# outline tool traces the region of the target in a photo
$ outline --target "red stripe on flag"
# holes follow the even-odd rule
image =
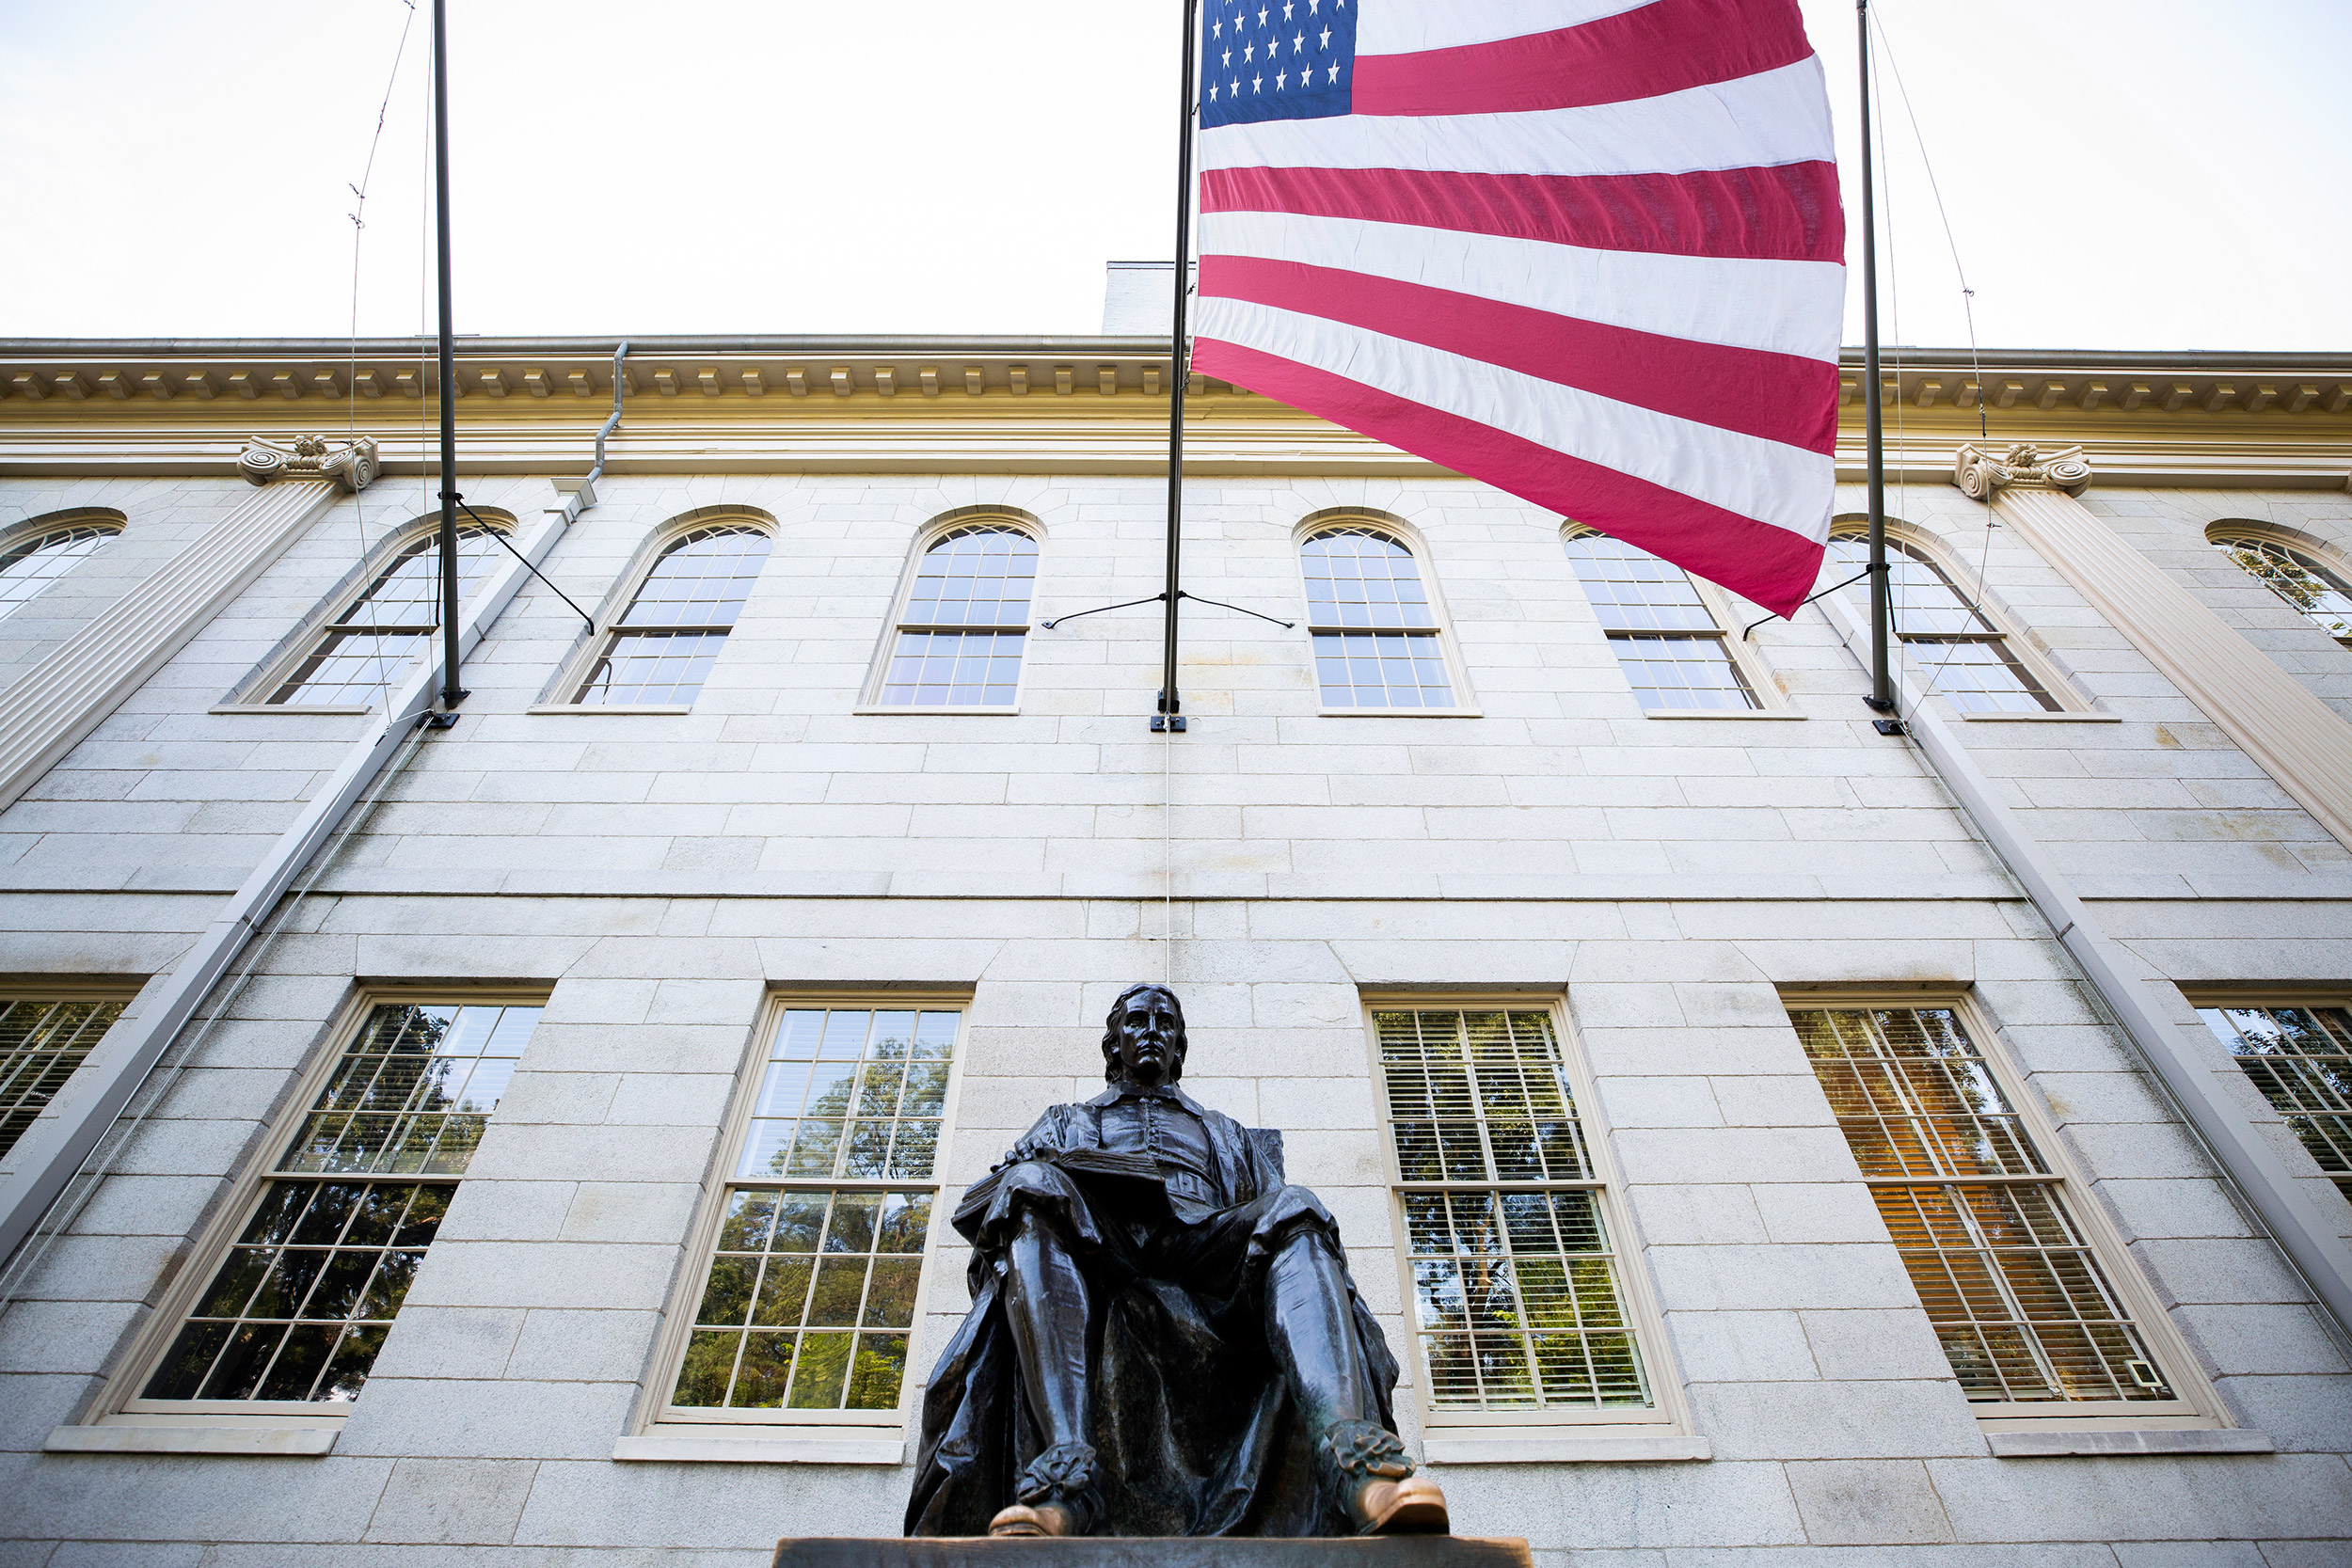
[[[1353,381],[1224,341],[1199,339],[1190,367],[1479,479],[1576,522],[1584,523],[1740,594],[1779,615],[1793,615],[1817,580],[1825,547],[1800,535],[1601,466],[1558,452],[1495,428],[1413,403]]]
[[[1808,162],[1777,166],[1672,174],[1582,177],[1379,169],[1235,167],[1203,171],[1200,189],[1201,212],[1259,211],[1359,219],[1604,249],[1729,259],[1804,261],[1843,263],[1846,241],[1835,164]]]
[[[1243,300],[1353,325],[1671,416],[1827,455],[1835,452],[1838,369],[1823,362],[1767,351],[1707,343],[1558,315],[1528,307],[1364,274],[1251,257],[1204,255],[1200,261],[1200,294]]]
[[[1581,25],[1481,43],[1407,54],[1358,55],[1353,81],[1353,112],[1372,116],[1469,115],[1581,107],[1637,100],[1741,78],[1793,64],[1811,55],[1796,0],[1656,0],[1648,5]]]

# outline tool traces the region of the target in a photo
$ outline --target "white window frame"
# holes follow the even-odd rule
[[[1784,1010],[1951,1009],[2050,1170],[2048,1185],[2085,1237],[2110,1288],[2122,1300],[2156,1365],[2176,1392],[2174,1401],[1983,1402],[1968,1400],[1954,1380],[1953,1390],[1985,1433],[2122,1432],[2230,1428],[2235,1424],[2146,1276],[2027,1075],[2013,1061],[1996,1025],[1968,990],[1781,989]],[[1867,1186],[1969,1185],[1969,1180],[1871,1179],[1855,1163],[1855,1180]]]
[[[925,1327],[943,1251],[961,1254],[966,1244],[949,1221],[962,1186],[947,1182],[971,1029],[972,990],[948,989],[869,990],[773,989],[765,999],[739,1066],[736,1086],[691,1228],[636,1412],[612,1457],[624,1460],[899,1464],[929,1378]],[[771,1042],[787,1011],[813,1007],[885,1010],[954,1009],[958,1022],[932,1175],[928,1179],[787,1178],[782,1185],[798,1190],[845,1191],[928,1189],[934,1197],[919,1271],[899,1405],[894,1410],[739,1410],[670,1404],[707,1283],[736,1164],[757,1105]]]
[[[51,512],[0,530],[0,556],[51,533],[87,528],[99,530],[110,535],[63,574],[44,579],[42,587],[29,597],[13,603],[0,603],[0,620],[5,620],[46,596],[126,530],[128,519],[120,511],[104,507],[78,507]]]
[[[1709,1458],[1703,1440],[1675,1451],[1653,1444],[1652,1452],[1613,1452],[1599,1445],[1609,1438],[1687,1438],[1692,1434],[1690,1408],[1645,1257],[1647,1248],[1635,1230],[1592,1076],[1562,994],[1373,990],[1361,993],[1361,1020],[1373,1085],[1387,1205],[1403,1306],[1404,1330],[1425,1443],[1469,1439],[1430,1456],[1459,1462],[1563,1461],[1579,1458],[1578,1447],[1592,1446],[1594,1458]],[[1595,1190],[1597,1208],[1611,1239],[1621,1307],[1637,1344],[1654,1401],[1648,1410],[1470,1411],[1435,1405],[1422,1336],[1402,1196],[1408,1191],[1534,1188]],[[1405,1182],[1397,1153],[1392,1115],[1375,1013],[1406,1009],[1442,1011],[1543,1011],[1551,1022],[1593,1167],[1592,1179],[1572,1182],[1482,1181]],[[1528,1438],[1559,1440],[1529,1447]]]
[[[412,546],[438,531],[438,512],[412,518],[388,531],[320,601],[316,607],[212,711],[217,714],[275,714],[353,715],[373,712],[380,704],[375,700],[358,704],[293,701],[275,705],[267,699],[285,685],[334,627],[343,625],[369,588]],[[460,517],[460,528],[480,523],[501,531],[511,546],[520,526],[512,515],[493,506],[479,507],[480,517]],[[426,641],[438,635],[437,624]]]
[[[1318,717],[1472,718],[1481,716],[1437,572],[1432,548],[1420,531],[1400,517],[1357,507],[1321,510],[1300,520],[1292,531],[1291,556],[1300,595],[1300,626],[1306,636],[1309,681],[1315,694]],[[1304,569],[1304,548],[1311,539],[1326,532],[1356,528],[1386,536],[1404,548],[1413,561],[1431,612],[1432,627],[1411,628],[1410,635],[1430,637],[1439,648],[1453,690],[1454,704],[1448,708],[1334,705],[1326,703],[1314,651],[1314,638],[1319,634],[1403,631],[1399,628],[1331,626],[1315,623]]]
[[[1044,579],[1049,536],[1041,521],[1026,512],[1008,506],[986,504],[959,508],[930,520],[916,531],[903,563],[900,577],[854,713],[874,716],[1017,716],[1030,671],[1033,637],[1039,626],[1037,594]],[[929,624],[909,625],[905,620],[923,561],[930,550],[952,533],[974,528],[998,528],[1026,535],[1037,548],[1039,564],[1031,584],[1030,619],[1021,626],[935,626]],[[1022,632],[1024,643],[1014,702],[1009,705],[886,705],[882,699],[900,635],[908,631]]]
[[[1737,620],[1724,592],[1717,585],[1684,568],[1682,573],[1717,628],[1714,637],[1758,705],[1749,709],[1659,708],[1643,707],[1644,718],[1741,719],[1760,716],[1803,717],[1790,708],[1786,692],[1764,662],[1757,648],[1736,629]],[[1559,531],[1563,545],[1586,534],[1600,534],[1604,531],[1568,519]],[[1600,629],[1622,671],[1622,657],[1616,646],[1629,635]],[[1696,641],[1708,638],[1705,632],[1661,633],[1677,639]],[[1568,567],[1582,587],[1582,579],[1572,560]]]
[[[546,1006],[548,989],[459,983],[370,985],[355,990],[323,1030],[291,1093],[241,1161],[223,1200],[215,1205],[179,1271],[84,1416],[51,1438],[48,1448],[242,1452],[326,1452],[357,1403],[327,1407],[314,1402],[150,1401],[139,1394],[247,1222],[263,1189],[274,1180],[281,1154],[310,1115],[315,1101],[376,1007],[383,1005]],[[74,1433],[72,1427],[123,1430]],[[272,1434],[295,1437],[294,1443],[267,1441]],[[461,1173],[451,1184],[462,1187],[467,1178]],[[222,1436],[207,1443],[208,1431]]]
[[[620,619],[633,607],[651,574],[671,546],[686,535],[706,528],[732,526],[757,530],[770,537],[771,562],[780,535],[776,519],[757,507],[718,504],[697,508],[667,519],[645,534],[595,611],[593,629],[583,629],[530,711],[533,715],[687,715],[694,704],[589,705],[579,700],[597,664],[615,643]],[[739,618],[726,629],[730,643],[740,624]]]
[[[1951,703],[1939,686],[1933,694],[1947,713],[1962,720],[1990,721],[2097,718],[2074,686],[2052,662],[2032,636],[1995,599],[1947,543],[1918,525],[1889,517],[1885,524],[1889,551],[1905,550],[1930,564],[1991,629],[1989,636],[1975,641],[1994,642],[2021,666],[2057,705],[2054,709],[2019,713],[1963,711]],[[1899,623],[1894,641],[1924,689],[1933,682],[1938,663],[1929,650],[1945,644],[1931,641],[1915,642],[1900,635]],[[1865,520],[1857,515],[1840,515],[1832,520],[1830,538],[1858,537]],[[1867,593],[1867,581],[1853,582],[1848,592]]]

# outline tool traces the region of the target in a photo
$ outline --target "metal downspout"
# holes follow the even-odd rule
[[[439,659],[423,661],[389,691],[382,728],[354,743],[317,794],[137,1012],[117,1022],[9,1152],[8,1176],[0,1180],[0,1265],[6,1265],[40,1225],[214,987],[230,969],[310,860],[325,847],[414,729],[432,710],[444,678]],[[615,353],[615,407],[596,436],[596,466],[516,548],[459,617],[455,641],[461,657],[479,643],[579,515],[596,502],[593,482],[604,472],[604,443],[620,421],[625,341]]]
[[[2194,1137],[2201,1143],[2244,1211],[2270,1238],[2345,1340],[2352,1343],[2352,1249],[2321,1221],[2277,1154],[2214,1081],[2211,1068],[2197,1059],[2125,965],[2122,953],[2058,869],[2016,822],[1946,720],[1924,703],[1923,694],[1906,672],[1899,682],[1906,732],[1987,845],[2024,890],[2095,990]],[[1868,666],[1870,637],[1837,593],[1817,601],[1851,655]]]

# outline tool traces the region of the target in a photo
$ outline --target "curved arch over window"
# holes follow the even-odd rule
[[[2010,646],[2007,633],[1979,605],[1972,606],[1937,563],[1916,544],[1899,537],[1890,529],[1887,539],[1892,623],[1898,638],[1913,649],[1932,678],[1932,689],[1963,712],[2058,712],[2062,706]],[[1828,542],[1827,557],[1843,577],[1862,572],[1868,566],[1867,534],[1840,526]]]
[[[122,531],[121,521],[89,515],[33,530],[0,548],[0,618],[5,618],[41,594]]]
[[[2244,571],[2252,576],[2324,632],[2352,648],[2352,583],[2313,553],[2251,530],[2221,528],[2208,531],[2208,542]]]
[[[440,626],[439,560],[437,530],[428,524],[401,545],[358,594],[321,628],[310,645],[263,700],[266,705],[302,706],[370,704],[421,651]],[[508,531],[504,525],[468,521],[457,528],[460,604],[504,552],[495,536]]]
[[[954,528],[930,545],[919,559],[896,626],[894,645],[883,673],[878,702],[888,706],[1011,707],[1016,702],[1039,552],[1037,541],[1028,531],[1007,523],[989,522]]]
[[[583,705],[689,705],[695,700],[767,562],[774,541],[765,530],[746,522],[701,525],[679,535],[658,553],[627,609],[604,633],[604,643],[574,702]]]
[[[1730,651],[1725,632],[1686,572],[1643,550],[1589,529],[1574,528],[1564,538],[1565,549],[1639,703],[1645,709],[1754,710],[1763,705]]]
[[[1300,557],[1308,601],[1308,618],[1323,706],[1330,708],[1452,708],[1456,701],[1438,618],[1411,549],[1393,533],[1364,524],[1342,524],[1315,530],[1300,542]]]

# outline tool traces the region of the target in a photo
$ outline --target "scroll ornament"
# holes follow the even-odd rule
[[[2014,485],[2046,486],[2077,497],[2090,484],[2093,474],[2080,446],[2046,452],[2028,443],[2017,443],[1997,456],[1973,444],[1963,444],[1955,456],[1954,483],[1972,499],[1990,502],[2000,490]]]
[[[237,460],[240,473],[258,487],[279,476],[332,479],[346,491],[355,494],[364,489],[381,471],[376,442],[369,437],[335,441],[313,434],[296,436],[289,443],[258,436],[250,439]]]

